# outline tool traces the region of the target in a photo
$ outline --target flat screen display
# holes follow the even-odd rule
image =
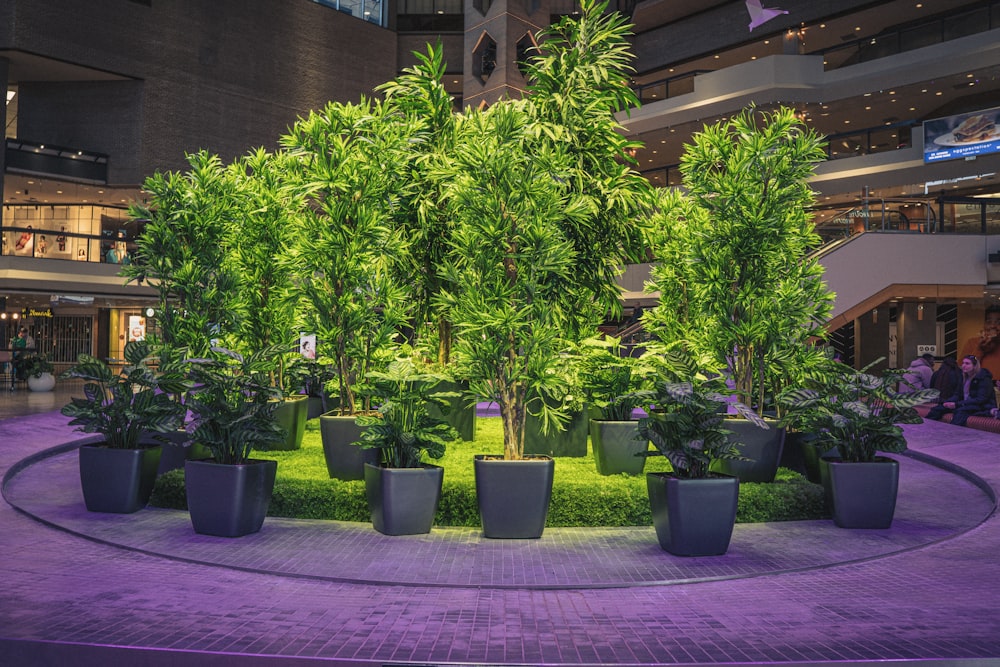
[[[929,120],[923,122],[924,134],[924,163],[930,163],[944,160],[963,159],[969,157],[1000,152],[1000,128],[997,124],[1000,116],[1000,106],[989,109]]]

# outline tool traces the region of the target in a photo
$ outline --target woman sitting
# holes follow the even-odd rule
[[[927,415],[928,419],[940,420],[943,415],[949,412],[953,413],[952,424],[964,426],[969,416],[975,415],[988,416],[991,409],[996,407],[996,401],[991,373],[986,369],[980,366],[977,358],[973,355],[966,355],[961,361],[962,381],[953,395],[947,399],[941,404],[932,408]]]

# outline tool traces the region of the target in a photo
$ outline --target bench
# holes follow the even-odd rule
[[[1000,434],[1000,419],[996,419],[986,416],[970,416],[966,423],[966,427],[978,430],[996,433]],[[920,416],[925,418],[933,404],[926,404],[915,407]],[[944,415],[940,421],[943,423],[950,423],[952,418],[952,412]]]

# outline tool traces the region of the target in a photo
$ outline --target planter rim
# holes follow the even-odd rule
[[[385,470],[403,471],[410,470],[419,471],[429,469],[441,469],[441,466],[429,463],[423,463],[419,466],[415,467],[394,467],[384,466],[380,464],[373,464],[366,461],[363,466],[368,467]]]
[[[678,476],[673,472],[646,472],[645,475],[660,478],[670,478],[682,481],[695,481],[721,479],[739,479],[738,476],[712,471],[705,476],[701,477],[682,477]]]
[[[126,448],[109,446],[105,440],[101,439],[100,441],[81,444],[80,448],[89,448],[110,450],[117,451],[142,451],[150,449],[161,448],[164,443],[156,442],[140,442],[137,447],[130,447]]]
[[[478,461],[485,461],[499,463],[510,463],[514,464],[527,463],[544,463],[554,461],[553,457],[546,455],[527,455],[521,459],[505,459],[502,455],[492,454],[476,454],[473,458]]]
[[[247,459],[245,463],[235,464],[217,462],[214,458],[207,458],[205,459],[189,459],[185,461],[185,464],[202,464],[232,467],[245,467],[255,465],[273,463],[277,464],[279,461],[272,459]]]

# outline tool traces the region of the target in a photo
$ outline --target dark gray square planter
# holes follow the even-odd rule
[[[743,482],[773,482],[781,459],[785,436],[785,429],[777,427],[778,421],[766,418],[769,428],[765,430],[744,419],[733,418],[725,420],[725,427],[733,432],[729,437],[730,441],[741,443],[739,450],[742,456],[749,459],[745,461],[731,460],[715,460],[710,467],[712,471],[737,477]]]
[[[358,441],[364,427],[356,425],[356,416],[341,416],[332,412],[320,416],[320,428],[325,460],[330,478],[350,481],[364,479],[364,465],[368,463],[375,465],[378,461],[378,452],[374,449],[364,449],[351,443]]]
[[[531,415],[526,415],[524,439],[524,456],[552,456],[581,457],[586,456],[590,414],[588,409],[585,408],[572,414],[563,431],[553,430],[546,434],[542,433],[540,419]]]
[[[478,504],[485,538],[532,539],[542,537],[550,501],[554,471],[554,461],[548,457],[541,457],[511,461],[478,455],[474,458],[474,469]]]
[[[429,533],[432,527],[441,493],[444,469],[427,463],[422,468],[385,468],[367,463],[364,467],[367,498],[373,525],[376,531],[386,535],[405,535]]]
[[[668,473],[646,473],[647,487],[655,532],[661,548],[670,553],[680,556],[708,556],[724,554],[728,549],[734,527],[738,502],[740,480],[734,477],[720,476],[697,479],[683,479],[675,477]]]
[[[113,449],[99,444],[81,445],[79,452],[79,468],[82,491],[88,511],[110,513],[133,513],[146,506],[154,487],[160,463],[162,448],[158,445],[150,445],[135,449]]]
[[[251,459],[244,465],[227,465],[204,460],[196,461],[190,460],[185,463],[185,485],[189,512],[194,530],[200,534],[228,537],[237,537],[257,532],[261,529],[273,491],[277,465],[277,461]]]
[[[638,475],[643,472],[647,458],[639,455],[648,449],[648,440],[640,438],[637,421],[612,421],[591,419],[590,424],[590,433],[597,472],[602,475],[612,475],[619,474]]]
[[[842,528],[885,529],[890,527],[893,519],[898,490],[899,463],[889,457],[879,457],[873,462],[859,463],[843,461],[837,458],[824,457],[824,464],[820,469],[826,477],[824,485],[828,492],[835,525]]]
[[[261,450],[296,450],[301,448],[309,408],[308,397],[301,395],[282,399],[274,412],[274,419],[285,431],[286,436],[283,442],[266,447],[260,447]]]
[[[465,441],[474,441],[476,428],[477,407],[475,403],[469,404],[464,395],[447,399],[449,403],[448,415],[443,414],[441,408],[435,403],[428,403],[428,411],[432,416],[442,418],[458,431],[460,437]],[[468,390],[468,382],[442,382],[434,388],[433,392],[457,392],[461,393]]]

